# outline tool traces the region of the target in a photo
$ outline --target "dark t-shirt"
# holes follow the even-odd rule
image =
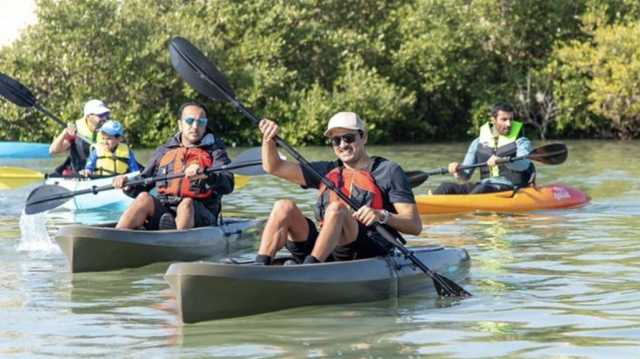
[[[415,199],[410,184],[406,175],[399,165],[391,161],[382,158],[378,158],[378,162],[373,170],[372,175],[377,185],[383,194],[384,208],[390,212],[397,213],[392,203],[415,203]],[[333,169],[339,165],[338,161],[316,161],[311,163],[312,167],[323,177]],[[306,185],[302,188],[319,188],[321,181],[302,165],[302,170]],[[376,160],[376,157],[371,158]]]

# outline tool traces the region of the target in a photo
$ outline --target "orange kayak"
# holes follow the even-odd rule
[[[417,195],[416,200],[419,212],[424,215],[439,214],[451,214],[478,211],[499,212],[517,212],[547,209],[568,208],[582,206],[591,200],[588,195],[581,191],[572,187],[560,184],[541,186],[529,187],[518,190],[514,196],[512,191],[469,195]]]

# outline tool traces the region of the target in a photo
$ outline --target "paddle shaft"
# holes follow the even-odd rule
[[[53,120],[64,128],[68,127],[67,126],[61,119],[42,106],[38,103],[35,103],[34,106],[37,110],[41,112]],[[89,139],[79,134],[74,135],[89,144],[93,144]]]
[[[522,155],[524,156],[513,157],[502,159],[497,160],[496,163],[497,165],[507,163],[513,162],[525,159],[527,159],[534,154]],[[423,175],[429,175],[427,176],[445,174],[449,173],[447,168],[442,167],[438,169],[424,172]],[[458,167],[458,171],[462,171],[464,170],[488,166],[488,162],[479,163],[470,165],[460,166]]]
[[[79,195],[87,194],[91,193],[96,194],[103,191],[115,189],[112,183],[108,185],[96,186],[81,190],[73,191],[69,193],[58,194],[29,203],[31,205],[59,199],[70,198]],[[155,182],[171,180],[176,178],[185,177],[184,173],[171,174],[172,175],[147,178],[125,182],[125,186],[149,185]],[[212,173],[243,168],[248,167],[261,165],[262,161],[249,161],[244,163],[240,163],[235,165],[224,165],[218,168],[205,170],[202,174],[207,175]]]
[[[566,160],[567,152],[566,146],[557,143],[542,146],[535,149],[527,155],[496,160],[496,165],[513,162],[526,159],[529,159],[552,165],[561,163]],[[449,173],[448,168],[441,168],[434,170],[425,172],[423,171],[412,171],[409,178],[412,187],[416,187],[420,185],[432,175],[440,175]],[[462,166],[457,167],[459,171],[486,166],[488,166],[487,162]]]

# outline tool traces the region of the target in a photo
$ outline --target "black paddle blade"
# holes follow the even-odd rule
[[[433,277],[432,277],[435,287],[436,291],[440,297],[460,297],[464,298],[473,296],[469,292],[448,278],[441,275],[435,272],[432,272]]]
[[[258,161],[262,160],[261,159],[261,147],[253,147],[241,153],[235,157],[232,164],[243,162]]]
[[[566,145],[559,143],[553,143],[536,148],[532,152],[528,157],[533,160],[538,161],[544,164],[552,165],[556,165],[565,162],[568,156],[568,151]]]
[[[171,62],[173,67],[188,84],[201,94],[205,95],[213,99],[223,100],[227,100],[227,95],[235,99],[235,94],[225,78],[211,61],[206,58],[202,52],[187,40],[181,37],[174,37],[170,42],[169,46]]]
[[[29,195],[26,201],[25,209],[25,213],[29,215],[43,212],[57,207],[65,203],[73,196],[74,193],[63,187],[55,185],[42,185],[33,190]]]
[[[243,175],[247,176],[251,176],[266,175],[262,167],[261,158],[261,147],[254,147],[250,149],[243,152],[236,157],[229,166],[241,166],[246,163],[249,166],[240,168],[232,170],[234,173]]]
[[[252,176],[265,175],[267,174],[262,167],[261,158],[261,147],[253,147],[243,152],[236,157],[229,166],[242,166],[243,164],[247,164],[247,166],[242,168],[234,169],[233,172],[239,174],[248,176]],[[279,156],[282,160],[286,160],[286,157],[279,152]],[[249,164],[253,162],[253,165]]]
[[[32,93],[29,90],[16,80],[0,72],[0,95],[4,97],[8,100],[20,107],[32,107],[36,104],[36,100]]]
[[[430,175],[422,171],[417,170],[415,171],[407,171],[406,174],[409,180],[409,182],[412,188],[418,187],[419,186],[427,180],[430,176]]]
[[[234,173],[239,175],[250,176],[258,176],[267,174],[262,167],[262,163],[259,159],[258,161],[254,161],[238,162],[234,161],[229,165],[231,168],[230,170]]]

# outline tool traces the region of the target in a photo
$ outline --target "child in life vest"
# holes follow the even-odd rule
[[[113,176],[141,170],[133,152],[126,143],[122,143],[124,132],[123,127],[120,122],[113,120],[109,120],[103,124],[99,131],[102,141],[92,147],[83,175],[95,177]]]

